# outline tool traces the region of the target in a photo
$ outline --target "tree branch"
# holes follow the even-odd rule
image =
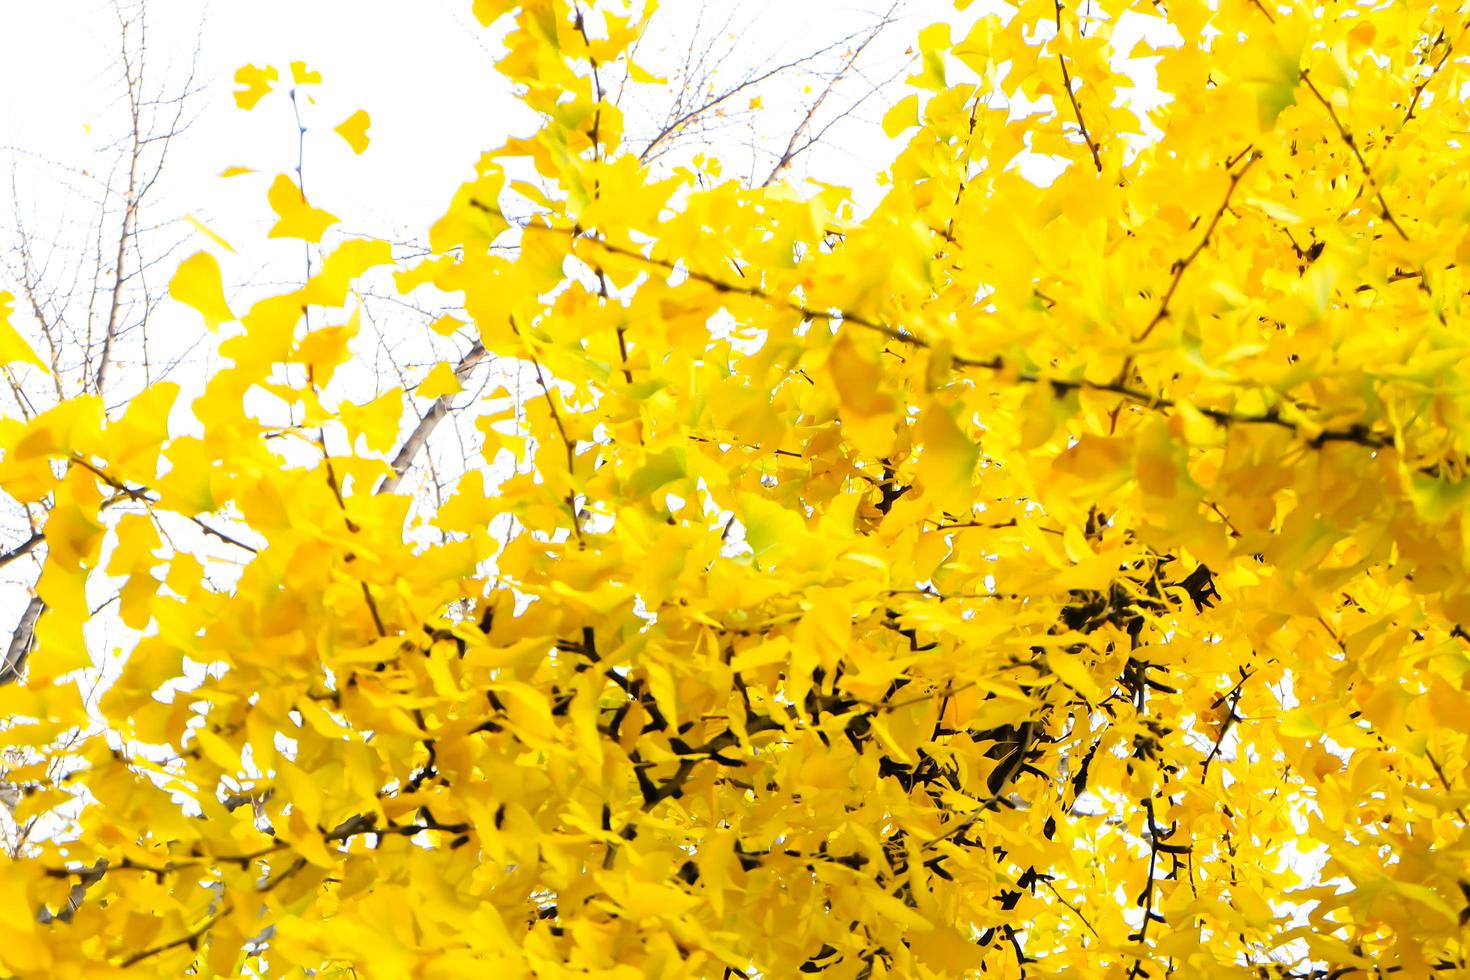
[[[444,395],[438,398],[405,440],[390,463],[392,474],[384,479],[374,492],[380,494],[395,492],[415,459],[427,443],[433,432],[449,412],[452,396]],[[487,357],[487,350],[477,340],[454,368],[455,377],[463,383],[476,367]]]
[[[34,531],[29,538],[8,552],[0,553],[0,568],[23,557],[31,552],[44,541],[44,531]]]
[[[40,615],[45,610],[45,602],[38,596],[33,596],[29,601],[9,641],[3,662],[0,662],[0,685],[6,684],[18,679],[23,672],[26,660],[34,643],[34,630]]]

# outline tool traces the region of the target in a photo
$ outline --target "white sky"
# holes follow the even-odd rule
[[[264,238],[274,219],[264,192],[276,175],[296,170],[296,126],[289,100],[273,92],[248,113],[235,107],[233,72],[243,64],[275,64],[288,84],[290,61],[302,59],[324,79],[303,107],[305,185],[311,203],[344,219],[330,234],[421,241],[481,153],[536,126],[494,69],[500,32],[479,27],[468,0],[213,0],[116,0],[125,11],[147,11],[147,94],[180,92],[198,51],[188,130],[169,144],[168,168],[147,203],[144,225],[163,226],[145,252],[176,251],[150,275],[150,290],[161,293],[176,262],[202,248],[218,255],[230,303],[238,313],[263,294],[302,277],[301,244]],[[119,16],[113,0],[0,1],[0,252],[12,247],[16,224],[25,226],[39,252],[61,243],[48,278],[67,280],[66,251],[90,246],[86,228],[128,125],[119,58]],[[732,80],[786,61],[871,26],[892,0],[788,0],[735,4],[720,0],[664,0],[639,52],[639,61],[657,74],[673,76],[689,58],[688,40],[696,34],[727,54],[723,76]],[[938,0],[906,0],[900,21],[887,29],[860,67],[886,86],[789,171],[855,187],[870,202],[879,192],[873,177],[897,152],[878,126],[883,107],[902,86],[907,48],[921,25],[953,10]],[[763,176],[807,105],[821,79],[787,75],[731,100],[707,138],[727,160],[751,160],[750,169]],[[203,333],[197,314],[166,301],[149,320],[152,354],[165,336],[190,352]],[[650,114],[660,117],[675,94],[652,89],[624,103],[631,134],[652,135]],[[331,129],[358,108],[371,113],[371,146],[358,158]],[[240,250],[227,255],[179,220],[192,214]],[[860,78],[823,106],[828,117],[865,89]],[[13,252],[0,270],[0,289],[16,289]],[[228,166],[252,167],[257,173],[226,179],[216,176]],[[751,114],[748,95],[761,95],[765,109]],[[423,350],[413,363],[431,364],[437,355]],[[124,398],[142,385],[140,381],[117,391]]]
[[[171,166],[167,189],[182,213],[207,210],[232,229],[253,212],[264,222],[263,184],[274,174],[295,168],[295,141],[288,103],[268,98],[252,113],[235,110],[232,94],[234,69],[247,63],[284,65],[301,58],[324,76],[306,121],[324,130],[307,138],[307,180],[316,204],[356,222],[423,228],[441,212],[447,198],[479,153],[498,144],[510,129],[525,131],[529,122],[492,69],[498,45],[471,15],[469,0],[214,0],[146,0],[150,31],[149,71],[181,80],[199,36],[202,44],[196,121]],[[116,64],[117,19],[108,0],[0,1],[0,119],[0,146],[65,164],[83,162],[117,131],[120,89]],[[739,5],[701,0],[667,0],[654,17],[656,44],[670,37],[681,43],[702,13],[705,28],[724,17],[740,45],[731,65],[765,66],[867,26],[885,0],[793,0]],[[855,148],[850,130],[820,155],[823,178],[852,181],[877,169],[870,149],[874,126]],[[371,113],[373,146],[357,161],[329,128],[360,107]],[[890,30],[887,63],[908,44],[918,26],[943,12],[933,0],[912,0],[906,20]],[[265,178],[209,182],[205,177],[233,164],[257,167]],[[683,51],[648,52],[649,68],[662,73]],[[312,186],[312,174],[332,176]],[[725,138],[740,139],[737,124]]]

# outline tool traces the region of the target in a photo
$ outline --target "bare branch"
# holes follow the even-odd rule
[[[848,76],[857,60],[885,28],[893,23],[899,3],[895,0],[874,26],[870,28],[849,53],[841,69],[835,73],[794,130],[776,163],[766,178],[759,186],[766,187],[773,183],[801,152],[813,144],[816,140],[808,140],[804,145],[798,146],[802,137],[811,127],[815,116],[843,79]]]
[[[860,36],[859,32],[844,37],[800,57],[747,77],[692,108],[684,109],[681,103],[685,93],[680,93],[672,116],[639,154],[640,162],[648,162],[663,143],[705,114],[717,108],[738,94],[781,74],[803,66]]]
[[[26,660],[34,644],[34,630],[40,615],[45,608],[45,602],[38,596],[32,596],[12,634],[3,660],[0,664],[0,685],[9,683],[19,678],[24,670]]]
[[[117,242],[109,307],[94,384],[95,391],[104,391],[118,328],[119,313],[122,304],[127,250],[136,220],[139,198],[138,190],[139,168],[143,150],[141,111],[143,72],[141,60],[146,53],[139,44],[139,63],[136,68],[130,55],[129,29],[132,25],[117,7],[121,42],[120,58],[122,63],[131,124],[127,180],[124,190],[123,212]],[[140,24],[145,12],[141,8],[138,16]]]
[[[423,449],[432,433],[449,412],[452,396],[444,395],[438,398],[412,431],[394,456],[391,463],[392,475],[384,479],[375,492],[380,494],[395,492],[415,459]],[[457,364],[454,371],[456,378],[463,382],[487,356],[487,350],[477,341]]]
[[[21,558],[33,551],[44,539],[44,534],[37,530],[25,541],[8,552],[0,553],[0,568],[12,562]]]

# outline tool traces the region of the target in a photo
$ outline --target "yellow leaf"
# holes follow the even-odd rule
[[[1131,474],[1131,440],[1109,438],[1085,433],[1076,443],[1058,456],[1052,463],[1053,475],[1069,477],[1070,489],[1077,495],[1094,494],[1110,490],[1122,484]]]
[[[1080,655],[1053,648],[1047,650],[1045,656],[1048,667],[1062,681],[1093,704],[1101,702],[1106,697],[1083,663]]]
[[[461,186],[456,192],[447,212],[430,227],[429,237],[431,249],[438,253],[444,253],[458,246],[488,245],[508,227],[508,223],[499,212],[499,198],[504,185],[504,175],[496,165],[482,161],[477,179]],[[523,244],[523,248],[542,247],[554,244],[550,241],[539,241],[545,236],[536,236]]]
[[[291,178],[283,174],[277,176],[268,193],[268,200],[279,219],[267,235],[272,238],[297,238],[313,243],[318,242],[327,228],[340,219],[326,211],[312,207],[306,200],[303,193]]]
[[[1287,713],[1278,726],[1278,732],[1285,737],[1313,739],[1325,734],[1326,730],[1318,719],[1319,711],[1306,707],[1299,707]]]
[[[319,328],[307,334],[301,342],[291,360],[307,364],[312,383],[320,387],[328,384],[336,367],[347,361],[350,356],[349,342],[359,332],[360,314],[355,311],[346,324]]]
[[[233,774],[243,769],[239,746],[207,728],[203,727],[195,730],[194,735],[199,747],[207,758],[226,773]]]
[[[801,516],[782,506],[759,495],[747,493],[741,495],[738,513],[745,528],[745,537],[757,560],[767,559],[777,562],[808,537],[805,522]]]
[[[882,367],[864,354],[853,341],[848,331],[843,331],[833,345],[828,358],[828,368],[842,404],[844,416],[860,419],[882,414],[893,409],[893,399],[881,391],[883,376]]]
[[[107,427],[107,455],[110,466],[120,473],[133,474],[141,481],[151,482],[156,473],[159,448],[168,437],[170,415],[181,388],[174,382],[158,382],[143,391],[132,400],[122,418]]]
[[[1310,28],[1310,19],[1298,14],[1273,25],[1263,36],[1252,35],[1242,49],[1239,62],[1241,66],[1236,79],[1244,89],[1254,92],[1257,100],[1260,128],[1270,131],[1281,113],[1295,102],[1295,91],[1300,81],[1300,67]]]
[[[1078,404],[1077,394],[1074,390],[1055,391],[1050,384],[1038,383],[1030,386],[1023,397],[1020,408],[1020,448],[1024,451],[1034,450],[1049,441],[1076,411]]]
[[[33,364],[49,375],[50,370],[15,328],[9,322],[14,295],[7,291],[0,291],[0,364],[6,365],[19,362]]]
[[[951,31],[949,23],[940,23],[930,24],[919,32],[920,59],[921,71],[908,80],[917,87],[938,91],[946,88],[946,53],[951,44]]]
[[[303,60],[290,62],[290,67],[294,84],[320,84],[322,79],[320,72],[309,70]]]
[[[599,616],[609,615],[615,610],[631,602],[634,597],[633,590],[627,586],[609,582],[589,590],[579,590],[560,580],[550,582],[550,591],[564,600],[573,607],[577,607]]]
[[[227,305],[223,290],[219,265],[211,253],[199,252],[182,262],[169,285],[169,294],[176,300],[193,308],[201,314],[210,330],[217,330],[222,323],[237,319]]]
[[[49,812],[74,800],[73,795],[59,788],[53,787],[46,787],[30,793],[22,798],[18,805],[13,808],[12,818],[24,825]]]
[[[967,976],[980,969],[985,958],[983,949],[965,938],[953,928],[943,928],[925,936],[923,940],[914,944],[915,957],[940,976]]]
[[[548,747],[556,741],[557,727],[543,693],[528,685],[514,682],[496,684],[496,690],[505,707],[507,717],[519,737],[529,744],[541,747]]]
[[[227,251],[233,254],[235,250],[226,240],[193,215],[186,215],[185,220],[196,230]]]
[[[882,120],[883,131],[890,138],[896,138],[903,130],[919,125],[919,99],[917,94],[912,94],[897,102],[885,115]]]
[[[439,336],[452,336],[466,326],[465,322],[453,316],[445,314],[436,319],[429,324],[430,329]]]
[[[623,915],[634,921],[640,921],[665,916],[677,916],[686,912],[698,904],[698,899],[671,886],[630,879],[619,880],[606,873],[599,872],[594,875],[611,896],[618,902]]]
[[[394,262],[389,242],[375,239],[350,239],[341,243],[323,262],[319,271],[308,282],[304,290],[303,301],[322,306],[342,306],[351,289],[351,284],[369,269]]]
[[[358,110],[333,129],[346,141],[356,154],[361,155],[369,145],[370,140],[367,134],[371,119],[368,113],[364,110]]]
[[[246,65],[235,71],[235,82],[242,87],[234,92],[238,107],[245,110],[251,110],[269,92],[279,76],[276,68],[268,65],[264,66]]]
[[[434,366],[415,392],[419,397],[433,399],[459,394],[463,389],[451,365],[446,362],[440,362]]]
[[[669,723],[677,725],[679,716],[675,680],[666,666],[651,660],[644,665],[644,671],[648,679],[648,686],[660,711]]]
[[[472,10],[474,15],[482,26],[489,26],[500,17],[514,9],[519,5],[519,0],[473,0]]]
[[[931,497],[942,509],[966,510],[973,495],[972,477],[978,458],[978,449],[959,427],[949,409],[932,400],[924,409],[915,428],[915,441],[922,446],[916,468],[917,475],[927,497]]]
[[[402,393],[397,388],[366,404],[344,403],[338,408],[340,419],[354,440],[359,435],[363,437],[370,451],[385,453],[393,448],[399,432],[399,424],[403,411]]]
[[[1212,448],[1225,444],[1225,429],[1189,402],[1183,401],[1176,406],[1176,417],[1185,440],[1191,447]]]
[[[731,669],[736,672],[756,669],[783,662],[788,658],[790,650],[790,641],[785,636],[779,636],[734,655],[730,665]]]
[[[126,514],[118,520],[115,528],[116,544],[109,557],[107,569],[110,574],[119,576],[132,575],[156,563],[153,552],[160,548],[162,543],[155,528],[153,520],[145,516],[136,514]]]
[[[277,793],[285,797],[278,802],[289,802],[293,808],[302,813],[311,827],[319,825],[323,810],[321,788],[310,775],[288,761],[282,760],[278,762]]]

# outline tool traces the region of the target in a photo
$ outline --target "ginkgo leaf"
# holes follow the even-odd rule
[[[882,391],[883,374],[880,365],[860,351],[847,332],[842,332],[829,355],[829,368],[845,412],[860,420],[889,411],[893,408],[893,399]]]
[[[473,14],[482,26],[488,27],[502,16],[516,8],[519,4],[519,0],[473,0],[472,7]]]
[[[289,63],[294,84],[319,84],[323,80],[320,72],[308,69],[304,61],[297,60]]]
[[[971,480],[978,457],[978,449],[959,427],[950,411],[943,405],[931,401],[923,411],[915,428],[915,440],[921,448],[916,471],[926,493],[932,496],[941,508],[953,507],[970,498],[972,491]]]
[[[233,254],[235,250],[227,241],[202,221],[193,215],[186,215],[185,220],[197,231],[216,244]]]
[[[740,516],[745,528],[746,541],[751,547],[757,560],[778,560],[801,543],[806,531],[805,523],[799,515],[757,494],[747,494],[742,497]]]
[[[257,172],[252,168],[237,166],[230,166],[221,171],[218,176],[226,178],[244,175]]]
[[[335,215],[310,205],[297,185],[288,175],[277,175],[268,192],[268,199],[271,207],[277,214],[278,220],[267,235],[273,238],[296,238],[314,243],[319,242],[326,229],[340,220]]]
[[[437,318],[429,324],[430,329],[439,336],[447,337],[452,336],[467,325],[464,321],[454,316],[446,314]]]
[[[398,434],[400,420],[404,411],[402,392],[393,389],[365,404],[345,403],[338,408],[341,419],[351,436],[361,435],[370,451],[383,453],[391,449]]]
[[[1259,124],[1264,130],[1272,127],[1282,112],[1296,101],[1295,92],[1300,82],[1300,65],[1309,27],[1304,17],[1294,16],[1271,25],[1271,29],[1264,38],[1254,38],[1246,48],[1247,55],[1242,60],[1238,79],[1255,91],[1258,102]]]
[[[235,81],[241,88],[237,89],[234,94],[238,107],[245,110],[251,110],[269,92],[279,77],[277,69],[268,65],[264,66],[246,65],[237,70],[235,74]]]
[[[1326,730],[1318,713],[1304,707],[1294,709],[1286,714],[1277,728],[1283,736],[1290,738],[1313,738],[1324,734]]]
[[[911,95],[897,103],[885,113],[882,122],[883,131],[890,139],[895,138],[904,130],[918,124],[919,100],[917,95]]]
[[[211,253],[198,252],[181,263],[169,285],[169,293],[171,297],[193,308],[202,315],[209,329],[216,330],[223,323],[237,319],[229,308],[224,294],[220,269],[217,261]]]
[[[364,110],[357,110],[340,124],[335,127],[334,131],[344,139],[352,149],[355,154],[361,155],[369,145],[368,129],[371,121],[368,113]]]
[[[330,383],[333,372],[350,357],[349,341],[358,334],[360,327],[360,311],[354,310],[348,322],[342,325],[321,327],[310,332],[300,342],[293,359],[307,365],[313,382],[321,387]]]
[[[448,362],[438,362],[430,371],[414,392],[420,397],[432,399],[454,395],[463,390],[462,385],[456,376],[453,368]]]
[[[497,166],[484,169],[476,182],[463,185],[456,193],[447,213],[430,227],[430,246],[436,252],[446,252],[456,247],[473,243],[487,245],[509,226],[499,209],[499,198],[504,185],[504,176]],[[538,245],[555,244],[537,241]]]
[[[50,375],[50,370],[10,322],[10,318],[12,314],[13,294],[7,291],[0,291],[0,365],[7,365],[17,363],[28,363],[40,368],[44,372]]]
[[[342,306],[351,291],[352,283],[370,269],[393,262],[392,247],[382,240],[348,239],[336,247],[322,262],[319,270],[308,282],[303,291],[305,300],[323,306]]]
[[[1050,648],[1046,654],[1046,662],[1051,671],[1066,684],[1093,704],[1103,701],[1105,694],[1077,654],[1070,653]]]

